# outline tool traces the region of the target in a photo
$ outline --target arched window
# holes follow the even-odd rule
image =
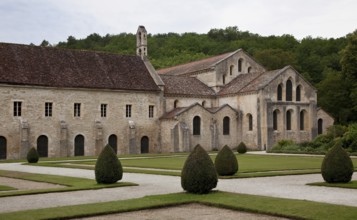
[[[286,112],[286,130],[291,130],[291,110],[290,110]]]
[[[84,156],[84,142],[85,140],[83,135],[77,135],[75,138],[74,143],[75,141],[74,152],[74,156]]]
[[[111,134],[113,135],[110,135],[108,139],[108,143],[112,148],[116,155],[117,153],[117,136],[115,134]]]
[[[142,155],[144,153],[149,153],[149,138],[147,136],[143,136],[141,139],[141,151]]]
[[[305,130],[305,111],[301,111],[300,114],[300,130]]]
[[[47,136],[43,135],[42,135],[38,137],[37,142],[37,150],[40,157],[48,157],[48,140]]]
[[[238,72],[241,72],[242,71],[242,67],[243,59],[239,59],[238,62]]]
[[[296,89],[296,101],[301,101],[301,86],[299,85]]]
[[[6,159],[7,157],[7,141],[5,137],[1,136],[0,137],[0,159]]]
[[[291,80],[287,80],[286,85],[286,101],[292,101],[292,84]]]
[[[205,107],[206,101],[202,101],[202,107]]]
[[[253,118],[251,114],[249,114],[247,115],[248,121],[248,130],[251,131],[253,130]]]
[[[193,135],[200,135],[201,120],[199,116],[195,116],[193,119]]]
[[[322,134],[323,132],[323,119],[319,118],[321,119],[318,119],[318,134]]]
[[[252,69],[252,67],[248,67],[247,72],[250,73]]]
[[[223,135],[229,135],[230,133],[230,118],[227,116],[223,118]]]
[[[234,66],[232,64],[230,67],[230,71],[229,72],[231,76],[233,73]]]
[[[282,86],[280,83],[277,88],[277,99],[278,101],[282,101]]]
[[[178,106],[178,100],[175,100],[174,103],[174,108],[177,108]]]
[[[278,111],[277,109],[273,111],[273,130],[276,130],[274,131],[278,130],[278,119],[279,109]]]

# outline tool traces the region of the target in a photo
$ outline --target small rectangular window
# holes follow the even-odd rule
[[[53,104],[50,102],[46,102],[45,105],[45,117],[52,117],[52,110]]]
[[[22,112],[21,111],[22,106],[22,102],[16,101],[14,103],[13,115],[17,117],[20,117]]]
[[[129,105],[126,105],[126,117],[129,118],[131,117],[131,107],[133,106]]]
[[[154,116],[154,106],[153,105],[149,105],[149,118],[153,118]]]
[[[101,104],[101,117],[107,117],[107,104]]]
[[[81,103],[74,103],[74,117],[80,117]]]

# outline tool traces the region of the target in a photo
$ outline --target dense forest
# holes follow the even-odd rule
[[[299,41],[293,35],[271,36],[262,36],[245,31],[241,31],[235,26],[222,29],[211,29],[207,34],[187,33],[180,34],[174,33],[148,35],[148,55],[153,65],[158,69],[192,61],[236,50],[242,48],[269,70],[278,69],[288,65],[292,66],[318,89],[318,105],[332,115],[337,123],[344,124],[357,121],[357,30],[345,37],[328,39],[307,37]],[[136,34],[125,33],[101,36],[95,33],[79,40],[70,35],[66,42],[60,42],[54,46],[62,48],[94,50],[122,54],[135,54],[136,44]],[[52,46],[45,39],[40,46]]]

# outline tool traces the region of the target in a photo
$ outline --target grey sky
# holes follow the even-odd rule
[[[351,0],[181,0],[177,1],[167,0],[0,0],[0,42],[6,42],[27,44],[32,43],[39,44],[44,38],[53,44],[64,41],[71,35],[78,39],[83,38],[92,33],[97,33],[101,35],[110,34],[118,34],[124,32],[135,33],[138,25],[144,25],[150,34],[174,32],[179,33],[189,32],[206,33],[212,28],[224,28],[228,26],[237,26],[241,30],[259,34],[264,36],[273,35],[291,34],[300,39],[308,36],[329,38],[341,37],[357,29],[357,0]]]

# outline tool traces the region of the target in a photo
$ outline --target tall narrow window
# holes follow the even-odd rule
[[[81,113],[81,103],[74,103],[74,117],[80,117]]]
[[[238,72],[241,72],[242,71],[242,67],[243,59],[239,59],[238,62]]]
[[[107,117],[107,104],[101,104],[101,117]]]
[[[52,117],[52,108],[53,104],[50,102],[46,102],[45,105],[45,117]]]
[[[149,118],[153,118],[154,116],[154,106],[153,105],[149,105]]]
[[[21,108],[22,110],[22,102],[16,101],[14,103],[13,115],[19,117],[20,117],[22,113]]]
[[[277,88],[277,99],[278,101],[282,101],[282,86],[280,83]]]
[[[301,101],[301,86],[298,86],[296,89],[296,101]]]
[[[222,81],[223,85],[225,85],[225,81],[226,75],[223,75],[222,77]]]
[[[227,116],[223,118],[223,135],[229,135],[230,133],[230,118]]]
[[[229,70],[231,76],[233,73],[234,66],[232,64],[230,67],[230,72]]]
[[[201,120],[199,116],[195,116],[193,119],[193,135],[200,135]]]
[[[291,111],[290,110],[286,112],[286,130],[291,130]]]
[[[126,105],[126,117],[129,118],[131,117],[131,110],[132,108],[131,107],[133,106],[129,105]]]
[[[178,102],[180,101],[176,100],[174,102],[174,108],[177,108],[178,106]]]
[[[248,130],[251,131],[253,130],[253,118],[251,114],[249,114],[247,115],[248,119]]]
[[[202,101],[202,107],[205,107],[206,101]]]
[[[274,110],[273,113],[273,130],[276,131],[278,130],[278,114],[279,110]]]
[[[292,84],[291,80],[287,80],[286,85],[286,101],[292,101]]]
[[[318,133],[319,135],[323,133],[323,120],[322,119],[318,119]]]
[[[250,73],[252,69],[252,67],[248,67],[247,72]]]
[[[300,114],[300,130],[305,130],[305,115],[304,111],[301,111]]]

